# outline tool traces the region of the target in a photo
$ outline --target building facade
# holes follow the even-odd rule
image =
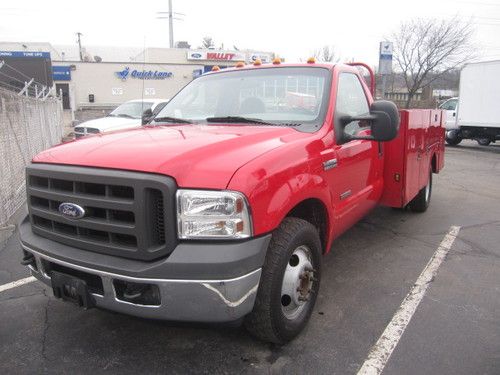
[[[81,51],[75,46],[59,46],[48,43],[20,43],[0,42],[0,51],[23,51],[46,52],[51,54],[54,86],[58,94],[62,95],[64,108],[73,111],[101,108],[113,108],[128,100],[144,98],[158,98],[169,99],[194,78],[210,70],[216,65],[222,68],[234,66],[241,61],[249,63],[258,58],[265,62],[271,62],[275,55],[271,52],[215,50],[209,49],[199,50],[176,48],[149,48],[145,49],[118,47],[87,47]]]

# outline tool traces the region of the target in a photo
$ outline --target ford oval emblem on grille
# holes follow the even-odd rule
[[[85,216],[85,212],[84,208],[76,204],[72,203],[61,203],[58,208],[58,210],[62,215],[63,216],[69,219],[79,219]]]

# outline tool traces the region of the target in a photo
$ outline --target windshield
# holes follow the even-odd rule
[[[126,102],[119,106],[109,114],[109,116],[126,117],[138,119],[141,118],[144,111],[151,108],[153,104],[152,102]]]
[[[450,99],[452,100],[448,100],[441,105],[440,108],[444,110],[455,110],[457,105],[458,101],[457,99]]]
[[[329,70],[325,68],[303,67],[278,67],[272,68],[229,71],[206,75],[195,79],[175,96],[156,117],[153,123],[161,123],[178,122],[182,120],[203,124],[218,123],[258,124],[263,125],[290,126],[303,131],[316,131],[323,123],[328,100]]]

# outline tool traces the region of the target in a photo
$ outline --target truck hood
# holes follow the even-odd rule
[[[86,127],[98,129],[102,132],[105,132],[124,128],[139,127],[141,124],[141,119],[134,119],[123,117],[106,116],[102,118],[86,121],[77,125],[76,127]]]
[[[222,189],[226,187],[236,170],[253,159],[297,137],[302,138],[305,134],[286,127],[256,126],[243,126],[229,125],[225,126],[207,125],[184,125],[180,126],[168,126],[144,127],[128,131],[94,135],[54,147],[38,154],[32,162],[83,166],[137,171],[162,174],[172,176],[180,187],[192,187]]]

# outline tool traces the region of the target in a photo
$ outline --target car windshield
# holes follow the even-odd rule
[[[328,69],[319,67],[277,67],[273,68],[234,70],[201,76],[193,81],[177,94],[158,114],[152,123],[177,123],[181,120],[187,120],[193,123],[209,124],[232,123],[252,125],[292,126],[298,130],[311,132],[317,130],[323,123],[327,107],[330,76]]]
[[[124,117],[132,118],[137,119],[141,118],[144,111],[151,108],[153,104],[152,102],[126,102],[119,106],[109,114],[109,116]]]

